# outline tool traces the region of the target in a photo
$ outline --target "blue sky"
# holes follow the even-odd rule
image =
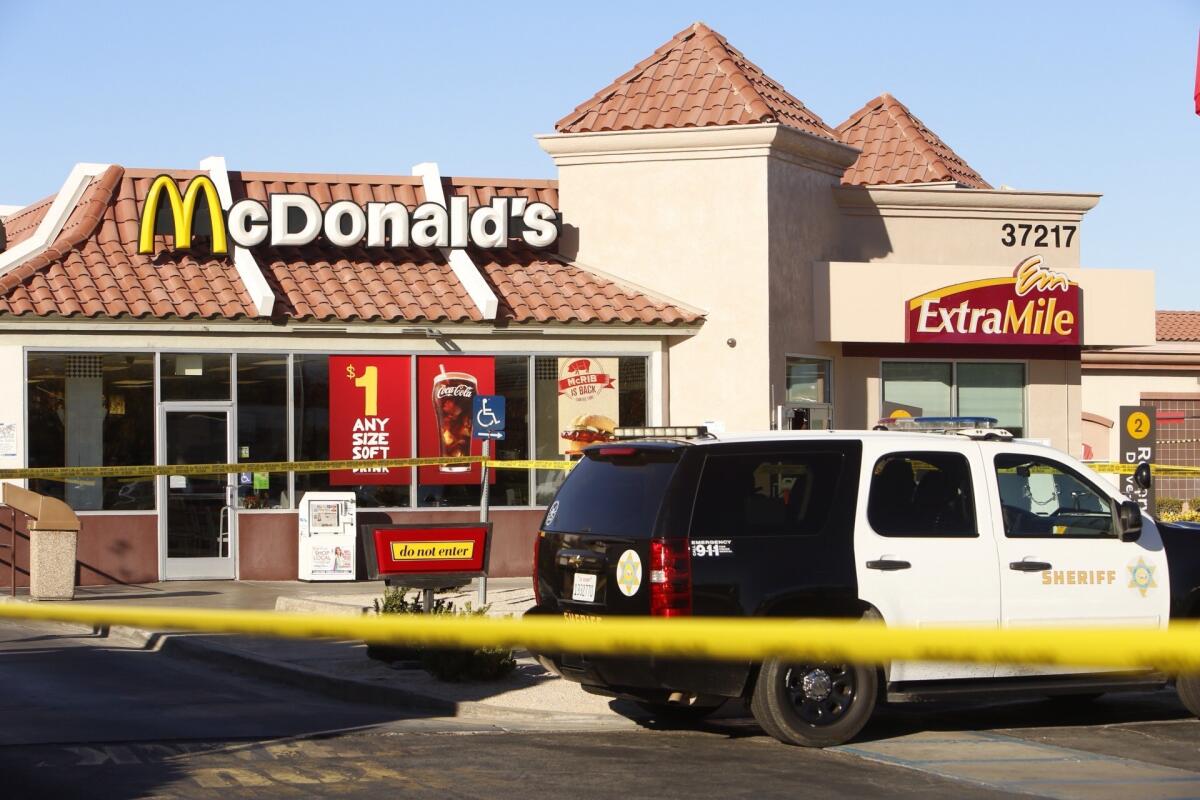
[[[1084,266],[1155,268],[1160,308],[1200,308],[1195,235],[1200,229],[1200,119],[1192,110],[1200,5],[1196,0],[1119,2],[739,3],[720,2],[490,3],[67,3],[0,0],[0,204],[30,202],[54,192],[77,160],[185,168],[212,154],[224,155],[233,169],[406,173],[416,161],[438,160],[445,175],[553,177],[553,166],[532,138],[691,22],[704,20],[833,126],[883,90],[896,95],[993,184],[1043,190],[1102,192],[1105,198],[1086,218],[1081,239]]]

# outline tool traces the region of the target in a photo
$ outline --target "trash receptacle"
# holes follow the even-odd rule
[[[30,557],[29,561],[30,597],[38,600],[73,599],[75,584],[77,541],[80,521],[71,508],[63,502],[11,484],[4,484],[0,501],[29,517]]]

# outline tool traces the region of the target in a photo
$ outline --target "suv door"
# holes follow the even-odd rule
[[[1124,543],[1119,537],[1115,511],[1122,499],[1106,483],[1066,456],[1045,450],[1007,446],[1002,450],[984,445],[992,469],[987,470],[994,510],[992,516],[1001,562],[1001,618],[1003,626],[1092,626],[1165,627],[1169,620],[1170,590],[1165,554],[1156,526],[1146,517],[1140,539]],[[1101,671],[1095,668],[1028,665],[1002,665],[996,674],[1003,676]]]
[[[989,507],[980,452],[975,442],[922,443],[911,450],[887,447],[885,437],[872,441],[872,455],[864,454],[860,497],[855,535],[855,556],[860,598],[877,607],[888,625],[921,626],[952,625],[992,629],[999,625],[1000,593],[997,552],[987,515]],[[889,675],[890,682],[992,677],[993,665],[921,662],[893,662]]]

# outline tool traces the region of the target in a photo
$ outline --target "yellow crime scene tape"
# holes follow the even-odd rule
[[[882,664],[892,661],[936,661],[1047,664],[1112,668],[1152,667],[1171,673],[1200,672],[1200,622],[1175,623],[1169,630],[1132,630],[1128,628],[1022,629],[901,628],[851,620],[744,618],[610,618],[583,623],[555,616],[516,618],[457,617],[413,615],[352,616],[239,610],[151,609],[129,606],[82,607],[64,604],[0,603],[0,618],[80,623],[95,626],[128,626],[154,630],[190,631],[290,638],[320,638],[472,649],[483,647],[525,647],[533,652],[662,657],[759,662],[771,657]]]
[[[485,459],[479,456],[354,460],[291,461],[168,465],[61,467],[0,469],[0,480],[35,479],[62,480],[76,479],[157,477],[174,475],[189,476],[252,472],[316,472],[359,469],[396,468],[484,463]],[[486,459],[487,467],[499,469],[545,469],[570,470],[576,462],[549,460],[502,460]]]
[[[1152,475],[1164,477],[1181,477],[1200,476],[1200,467],[1172,465],[1164,465],[1152,464],[1151,469]],[[1088,466],[1096,472],[1103,473],[1131,474],[1136,470],[1137,464],[1117,463],[1089,463]]]

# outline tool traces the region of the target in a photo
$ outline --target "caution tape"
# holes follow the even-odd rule
[[[455,648],[522,647],[541,653],[575,653],[760,662],[771,657],[874,664],[896,661],[937,661],[1064,665],[1103,668],[1154,668],[1169,672],[1200,672],[1200,623],[1176,623],[1169,629],[1132,630],[1125,628],[1023,629],[901,628],[849,620],[737,618],[673,618],[630,617],[583,623],[556,616],[513,618],[404,614],[359,617],[238,610],[209,610],[124,606],[0,603],[0,618],[80,623],[93,626],[127,626],[153,630],[191,631],[291,638],[330,638]]]
[[[1155,464],[1151,466],[1152,475],[1163,477],[1183,477],[1200,476],[1200,467],[1176,465],[1161,465]],[[1138,464],[1114,463],[1089,463],[1088,466],[1093,470],[1100,473],[1133,474]]]
[[[397,468],[485,463],[485,459],[480,456],[457,457],[438,457],[360,460],[282,461],[269,462],[168,465],[21,468],[0,469],[0,480],[33,479],[58,480],[109,478],[147,478],[176,475],[189,476],[260,472],[316,472],[346,470],[376,470],[382,468]],[[486,459],[489,468],[506,469],[550,469],[569,470],[575,462],[547,460],[498,460]]]
[[[568,471],[574,467],[577,461],[549,460],[487,460],[488,468],[505,469],[532,469]]]

